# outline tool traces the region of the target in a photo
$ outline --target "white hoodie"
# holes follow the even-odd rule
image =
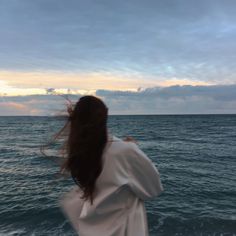
[[[60,204],[63,212],[69,219],[76,232],[81,236],[148,236],[148,231],[146,214],[144,201],[158,196],[163,190],[158,170],[142,150],[135,143],[125,141],[113,135],[109,134],[109,139],[103,153],[103,169],[96,182],[93,204],[91,205],[89,200],[85,201],[80,198],[81,192],[77,186],[63,196],[60,200]]]

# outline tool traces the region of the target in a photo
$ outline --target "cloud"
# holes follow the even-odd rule
[[[164,78],[158,78],[155,76],[151,76],[145,77],[139,74],[127,74],[109,73],[104,71],[93,73],[84,73],[80,72],[76,73],[64,73],[52,71],[50,72],[36,72],[6,71],[0,71],[0,85],[2,85],[0,89],[0,93],[5,93],[17,95],[17,93],[27,95],[26,93],[30,94],[31,89],[33,94],[38,93],[45,93],[52,92],[59,89],[69,90],[67,89],[82,90],[95,90],[99,89],[118,90],[136,90],[140,87],[145,88],[155,86],[167,86],[179,84],[180,85],[188,84],[191,85],[207,85],[208,83],[201,81],[192,81],[185,78],[181,79],[171,78],[168,79]]]
[[[95,95],[103,100],[109,108],[109,114],[217,114],[236,113],[236,84],[230,85],[193,86],[180,86],[154,87],[143,89],[136,91],[97,90]],[[66,101],[60,96],[50,94],[45,95],[11,96],[7,97],[5,96],[1,97],[0,108],[0,115],[23,115],[52,115],[61,114],[66,112]],[[84,94],[78,94],[76,95],[68,95],[73,102],[75,102]]]
[[[0,114],[3,115],[9,115],[7,116],[16,115],[33,115],[35,111],[37,115],[37,111],[34,110],[29,108],[29,107],[24,104],[17,102],[10,101],[8,102],[0,102]]]
[[[14,1],[4,0],[0,10],[1,17],[0,26],[1,30],[0,59],[1,70],[50,71],[96,72],[105,71],[131,74],[138,73],[144,76],[155,76],[156,81],[163,77],[167,79],[174,78],[181,79],[186,78],[192,81],[202,81],[215,84],[236,83],[236,66],[235,62],[236,48],[236,16],[234,10],[236,6],[235,1],[187,0],[174,1],[170,0],[160,1],[143,1],[139,0],[121,1],[93,1],[72,0],[68,3],[64,0],[52,0],[32,1],[28,0]]]
[[[232,100],[236,100],[236,84],[231,85],[220,85],[202,86],[198,86],[184,85],[182,86],[178,85],[166,87],[157,87],[147,88],[144,90],[138,92],[120,91],[98,90],[96,94],[100,96],[109,97],[111,96],[122,97],[124,96],[128,98],[129,97],[146,97],[151,98],[156,97],[154,98],[170,99],[174,98],[187,99],[193,97],[201,97],[205,98],[209,97],[218,100],[228,101]]]
[[[231,85],[198,86],[180,86],[156,87],[148,88],[139,92],[133,92],[98,90],[97,95],[101,97],[113,108],[112,111],[117,114],[167,114],[189,114],[198,113],[202,114],[225,113],[236,113],[236,84]],[[116,106],[112,107],[114,102]]]
[[[66,101],[63,97],[56,95],[28,95],[26,96],[11,96],[5,97],[7,96],[0,97],[0,115],[5,115],[3,116],[10,115],[35,115],[44,116],[44,115],[48,116],[60,114],[65,114],[66,108]],[[69,96],[73,99],[73,95]],[[75,95],[76,99],[79,97]]]

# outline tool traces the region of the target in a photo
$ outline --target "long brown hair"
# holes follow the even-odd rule
[[[69,114],[68,120],[63,129],[67,126],[67,136],[63,147],[66,158],[61,167],[61,170],[68,171],[75,182],[81,189],[83,192],[82,198],[86,200],[90,199],[91,205],[93,202],[93,195],[94,193],[96,180],[100,174],[102,169],[102,154],[108,140],[107,125],[108,109],[101,99],[90,95],[81,97],[76,104],[68,110]],[[56,138],[60,137],[58,134]],[[62,130],[58,133],[61,134]]]

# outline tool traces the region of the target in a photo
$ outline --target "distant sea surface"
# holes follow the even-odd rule
[[[153,161],[158,167],[165,191],[157,198],[146,203],[150,236],[236,236],[236,115],[140,115],[138,116],[110,116],[108,124],[110,132],[119,137],[132,136],[137,140],[140,147]],[[45,143],[64,125],[64,119],[55,117],[0,117],[0,235],[24,235],[45,236],[76,235],[69,223],[62,213],[58,205],[58,200],[61,195],[69,190],[74,184],[70,178],[57,178],[59,167],[57,161],[55,146],[49,146],[46,151],[52,157],[43,157],[39,150],[40,145]]]

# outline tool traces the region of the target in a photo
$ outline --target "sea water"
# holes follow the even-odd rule
[[[231,236],[236,235],[236,115],[140,115],[136,116],[109,116],[108,125],[109,131],[118,137],[132,136],[136,139],[140,147],[158,167],[164,188],[164,192],[154,200],[146,202],[146,204],[150,236]],[[39,146],[44,144],[62,127],[65,122],[64,118],[54,117],[0,117],[0,235],[33,235],[37,236],[58,235],[76,235],[69,223],[62,213],[58,205],[58,200],[60,196],[71,188],[74,184],[70,178],[59,178],[57,175],[59,168],[57,153],[55,149],[59,144],[48,146],[45,152],[51,157],[44,157],[40,152]]]

